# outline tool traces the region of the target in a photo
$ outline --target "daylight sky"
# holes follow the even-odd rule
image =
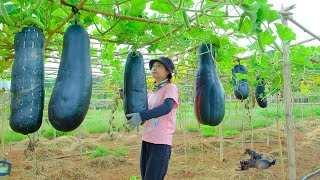
[[[320,37],[320,22],[319,24],[320,16],[320,11],[319,9],[320,5],[320,1],[318,0],[268,0],[268,4],[273,4],[275,10],[280,10],[282,3],[284,7],[292,6],[291,5],[295,4],[295,9],[291,10],[293,19],[315,34],[319,35]],[[293,43],[299,41],[300,41],[311,38],[311,36],[306,33],[295,25],[293,23],[289,22],[288,24],[291,29],[296,33],[296,39],[298,39],[292,42]],[[319,40],[315,40],[304,44],[304,45],[308,46],[306,45],[320,46],[320,42]]]

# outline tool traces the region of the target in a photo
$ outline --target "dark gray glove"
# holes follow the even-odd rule
[[[127,125],[128,124],[130,128],[134,128],[138,126],[142,123],[142,121],[141,117],[139,113],[130,113],[132,114],[128,114],[125,116],[130,118],[131,116],[131,119],[127,121]]]

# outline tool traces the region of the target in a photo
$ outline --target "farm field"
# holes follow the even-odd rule
[[[12,174],[7,179],[102,179],[132,179],[139,178],[139,155],[140,139],[134,131],[130,132],[114,132],[111,137],[108,133],[96,133],[94,134],[82,133],[82,159],[80,156],[80,144],[77,136],[61,136],[57,138],[55,144],[53,139],[39,138],[33,151],[28,148],[28,139],[5,146],[9,151],[7,159],[13,164]],[[224,139],[224,162],[219,161],[219,137],[201,137],[199,132],[190,132],[178,130],[174,136],[174,143],[168,173],[165,179],[266,179],[281,179],[281,165],[279,157],[279,148],[276,136],[271,136],[269,146],[267,146],[265,138],[254,139],[253,149],[262,153],[270,159],[276,159],[276,165],[264,170],[250,169],[246,171],[234,171],[238,168],[240,159],[249,159],[248,155],[243,155],[244,149],[251,148],[251,144],[250,140],[245,140],[243,147],[241,136],[251,134],[251,131],[245,131],[239,134],[230,136]],[[319,168],[320,156],[317,156],[320,148],[320,119],[309,118],[298,122],[295,126],[297,176],[299,179]],[[90,159],[88,153],[93,151],[98,145],[111,150],[124,149],[127,151],[127,155],[109,155]],[[287,157],[286,142],[284,128],[284,122],[280,123],[281,135],[281,140],[283,147],[284,164],[287,166]],[[265,128],[254,129],[253,134],[257,136],[267,132]],[[271,126],[269,133],[276,134],[275,126]],[[318,176],[309,179],[316,180]]]

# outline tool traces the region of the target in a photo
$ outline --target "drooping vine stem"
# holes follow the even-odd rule
[[[64,26],[75,14],[76,13],[71,13],[62,23],[51,32],[46,40],[46,48],[47,48],[54,33],[56,32]],[[80,9],[81,9],[87,0],[82,0],[75,8],[79,10]],[[61,1],[64,2],[64,0]]]
[[[33,10],[34,12],[38,10],[41,5],[43,1],[44,0],[37,0],[33,7]]]
[[[0,0],[0,11],[3,16],[4,19],[7,24],[11,26],[14,26],[14,24],[10,17],[9,16],[4,6],[3,0]]]

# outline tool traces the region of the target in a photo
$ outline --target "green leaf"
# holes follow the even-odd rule
[[[262,31],[264,32],[260,32],[260,37],[263,43],[263,44],[268,45],[272,44],[272,41],[271,36],[268,32]]]
[[[216,18],[212,18],[213,22],[219,27],[223,29],[225,29],[225,25],[224,22],[226,18],[222,17],[214,17]],[[220,16],[224,15],[224,11],[221,10],[217,8],[218,9],[214,9],[211,13],[211,14],[216,16]]]
[[[256,22],[257,18],[257,13],[259,8],[260,8],[259,4],[255,3],[256,4],[248,4],[242,3],[241,5],[240,3],[240,8],[242,8],[244,12],[243,13],[247,15],[245,16],[249,16],[252,24],[254,24]]]
[[[187,33],[190,37],[195,38],[200,37],[204,37],[206,36],[206,32],[201,28],[193,28],[189,31],[187,31]]]
[[[244,18],[240,31],[240,32],[248,35],[249,34],[252,32],[252,27],[251,22],[248,18]]]
[[[275,23],[276,29],[277,27],[277,32],[279,36],[282,41],[287,42],[293,40],[297,39],[296,38],[296,34],[288,27],[283,25],[284,24]]]
[[[116,59],[117,60],[114,60],[110,61],[110,65],[117,68],[117,66],[118,68],[121,63],[121,61]]]
[[[81,1],[79,0],[67,0],[71,3],[73,4],[77,4]]]
[[[221,44],[220,43],[220,38],[215,34],[210,34],[209,39],[210,37],[210,42],[215,46],[218,48],[219,48]]]
[[[160,12],[158,13],[169,14],[174,10],[174,8],[170,3],[169,1],[157,0],[155,0],[151,3],[150,8],[152,10],[154,10]]]
[[[156,52],[157,49],[159,45],[158,43],[153,43],[152,45],[147,48],[148,52],[149,53]]]
[[[146,7],[147,2],[151,1],[149,0],[130,0],[128,4],[126,3],[121,4],[120,6],[121,10],[125,11],[125,14],[128,15],[138,17],[142,17],[143,15],[143,13]]]
[[[255,0],[244,0],[244,3],[247,4],[251,4],[255,2]]]
[[[280,14],[276,11],[274,10],[269,10],[268,12],[264,12],[265,19],[266,19],[269,24],[281,18]]]
[[[257,3],[262,3],[266,4],[267,2],[267,0],[256,0]]]
[[[153,25],[151,28],[152,34],[155,36],[161,36],[167,32],[168,31],[168,27],[166,26]]]

